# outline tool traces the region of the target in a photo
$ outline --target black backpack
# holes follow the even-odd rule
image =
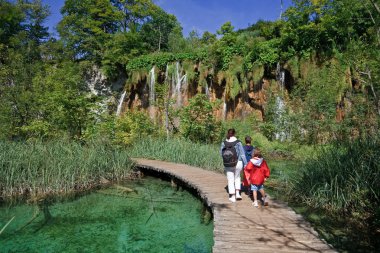
[[[224,141],[224,147],[222,150],[222,154],[223,162],[225,167],[235,167],[237,164],[238,160],[238,156],[236,151],[235,146],[239,141],[240,140],[235,140],[237,141],[231,142]]]

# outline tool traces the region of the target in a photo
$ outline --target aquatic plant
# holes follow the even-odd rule
[[[176,138],[165,139],[163,138],[149,138],[139,139],[129,152],[132,157],[138,157],[168,161],[186,164],[195,166],[214,171],[223,172],[223,166],[219,151],[219,145],[210,145],[194,143],[184,139]]]
[[[0,142],[0,198],[5,199],[18,197],[38,199],[48,195],[57,194],[62,194],[90,189],[106,182],[123,179],[128,176],[132,163],[126,151],[104,143],[100,143],[92,142],[85,145],[75,142],[64,141],[59,141],[21,143],[15,142]]]

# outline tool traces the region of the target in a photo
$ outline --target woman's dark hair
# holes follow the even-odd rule
[[[245,139],[245,143],[247,144],[251,144],[251,137],[250,136],[246,136]]]
[[[232,129],[228,129],[226,138],[229,139],[234,136],[235,136],[235,129],[231,128]]]

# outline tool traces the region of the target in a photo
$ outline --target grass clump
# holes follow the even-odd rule
[[[380,200],[380,140],[377,136],[376,138],[369,138],[352,141],[337,143],[325,148],[321,148],[319,154],[306,160],[301,166],[300,170],[292,176],[289,186],[289,196],[300,203],[308,204],[307,206],[314,209],[323,210],[325,214],[338,219],[346,226],[345,231],[349,238],[354,238],[360,247],[364,247],[369,251],[379,246],[380,230],[380,210],[379,206]],[[344,244],[338,246],[346,248]]]
[[[175,138],[166,139],[164,138],[147,138],[141,139],[130,149],[130,156],[167,161],[186,164],[199,167],[213,171],[223,172],[223,165],[221,157],[219,153],[219,145],[210,145],[190,142],[183,139]]]
[[[62,194],[90,189],[108,181],[119,180],[127,177],[132,166],[132,163],[126,151],[112,146],[94,142],[83,145],[75,142],[61,141],[51,141],[46,143],[38,142],[27,143],[9,142],[0,142],[0,198],[4,200],[17,197],[30,198],[39,198],[47,195]]]

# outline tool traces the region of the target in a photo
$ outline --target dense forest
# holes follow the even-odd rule
[[[244,29],[236,30],[231,22],[226,21],[216,33],[193,31],[184,36],[181,25],[174,15],[169,14],[149,0],[66,0],[61,10],[62,18],[57,26],[58,36],[50,35],[45,24],[50,9],[39,0],[0,0],[0,139],[2,143],[15,142],[23,143],[59,141],[63,139],[84,145],[98,139],[106,139],[109,146],[128,147],[141,137],[158,138],[181,138],[195,145],[219,143],[227,127],[232,126],[253,133],[264,141],[255,144],[272,143],[262,148],[268,156],[292,159],[305,150],[301,145],[322,147],[306,164],[295,180],[286,187],[293,198],[338,216],[344,214],[352,226],[366,231],[373,239],[362,239],[370,251],[378,243],[380,220],[379,198],[380,170],[379,162],[380,84],[380,3],[376,0],[295,0],[277,21],[259,21]],[[188,85],[184,95],[175,97],[175,85],[185,78]],[[95,78],[105,79],[105,86],[94,88]],[[129,95],[124,100],[123,91]],[[149,86],[153,79],[156,86]],[[185,100],[180,106],[178,99]]]
[[[94,132],[94,124],[100,123],[99,96],[89,93],[88,74],[96,67],[110,80],[126,77],[123,87],[114,96],[119,97],[123,89],[128,90],[141,79],[145,78],[154,65],[164,73],[166,65],[180,60],[187,74],[187,79],[199,86],[199,91],[211,82],[223,87],[225,102],[236,101],[252,89],[260,89],[262,78],[278,81],[278,67],[285,72],[285,87],[287,92],[283,96],[287,105],[282,116],[282,124],[276,124],[276,103],[273,89],[268,95],[268,99],[261,106],[260,130],[269,138],[273,138],[274,132],[285,132],[292,136],[292,140],[311,144],[323,143],[328,140],[374,134],[377,130],[380,112],[379,91],[379,72],[380,19],[379,4],[374,1],[294,1],[293,6],[286,10],[281,19],[273,22],[261,21],[245,29],[235,31],[231,22],[227,22],[214,34],[205,31],[202,35],[193,30],[187,37],[183,36],[181,27],[175,16],[167,13],[148,0],[130,1],[66,1],[61,11],[63,17],[58,26],[59,38],[52,37],[44,23],[49,14],[49,8],[38,1],[2,1],[1,2],[1,75],[1,136],[6,139],[50,138],[63,135],[81,139]],[[156,93],[162,97],[164,87],[156,87]],[[193,64],[199,64],[194,72]]]

